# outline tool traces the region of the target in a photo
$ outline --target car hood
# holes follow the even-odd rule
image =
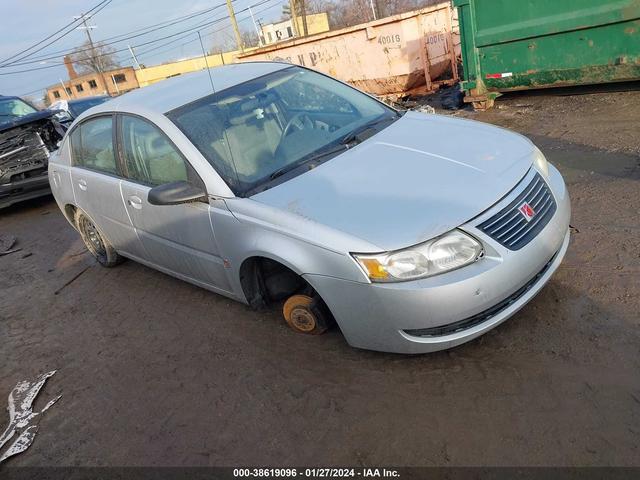
[[[256,201],[314,221],[366,241],[384,251],[407,247],[442,234],[470,220],[494,204],[511,190],[531,167],[535,147],[529,140],[519,134],[478,122],[409,112],[398,121],[362,143],[312,170],[252,197]]]

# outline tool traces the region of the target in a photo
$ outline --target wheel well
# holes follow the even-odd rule
[[[254,308],[262,308],[291,296],[296,293],[316,294],[313,288],[299,275],[289,268],[278,262],[264,257],[253,257],[244,261],[240,269],[240,278],[242,289],[249,304]]]
[[[75,225],[75,214],[77,209],[74,205],[68,204],[64,206],[64,213],[68,220],[72,225]]]

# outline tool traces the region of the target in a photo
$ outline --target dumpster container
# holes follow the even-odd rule
[[[315,69],[344,81],[375,95],[402,95],[408,92],[429,91],[443,84],[457,83],[456,53],[460,51],[456,16],[450,2],[445,1],[426,8],[369,22],[351,27],[278,43],[250,51],[238,56],[239,61],[264,61],[281,60]]]
[[[461,87],[466,93],[465,101],[474,103],[475,108],[489,108],[500,92],[515,90],[624,81],[640,79],[640,0],[452,0],[458,12],[461,37],[464,78]]]

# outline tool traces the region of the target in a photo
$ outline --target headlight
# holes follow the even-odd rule
[[[545,157],[540,150],[536,149],[534,156],[534,165],[545,178],[549,178],[549,172],[548,163]]]
[[[426,277],[453,270],[474,262],[480,257],[483,252],[482,245],[472,237],[458,230],[454,230],[427,242],[402,250],[378,254],[352,254],[356,260],[367,274],[372,282],[392,282],[412,280]]]

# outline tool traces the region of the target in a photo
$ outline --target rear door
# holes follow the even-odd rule
[[[139,257],[144,253],[123,203],[120,187],[121,170],[116,159],[114,144],[115,137],[114,116],[109,114],[89,118],[74,128],[70,135],[72,156],[71,176],[76,205],[88,215],[118,252],[128,256]]]
[[[148,256],[148,260],[160,269],[194,282],[226,292],[230,291],[230,283],[215,238],[209,214],[209,204],[202,202],[165,206],[152,205],[147,201],[149,190],[155,186],[178,181],[187,181],[204,188],[204,184],[193,168],[170,140],[157,126],[138,116],[121,114],[118,119],[119,149],[125,176],[121,184],[125,207]]]

